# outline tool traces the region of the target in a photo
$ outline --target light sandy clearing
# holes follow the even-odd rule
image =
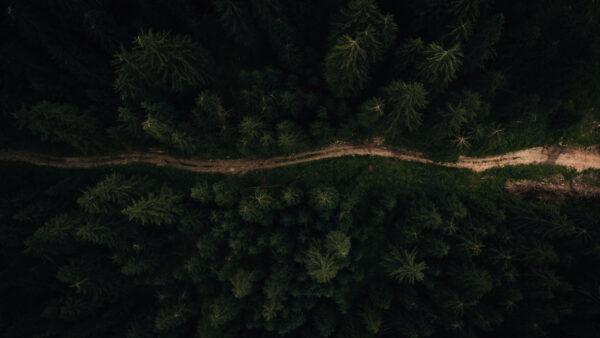
[[[0,150],[0,161],[20,161],[40,165],[67,168],[85,168],[109,165],[118,165],[136,163],[140,162],[198,172],[207,172],[233,174],[242,174],[248,171],[267,169],[332,158],[347,156],[374,156],[414,162],[429,163],[449,167],[467,168],[477,172],[481,172],[491,168],[523,164],[544,164],[570,167],[580,171],[587,169],[600,169],[600,153],[593,149],[588,150],[565,147],[551,147],[547,148],[539,147],[522,150],[502,155],[477,158],[465,157],[461,156],[456,163],[437,162],[424,158],[422,153],[415,152],[390,146],[385,146],[378,143],[367,143],[363,144],[337,144],[321,149],[291,156],[277,157],[266,159],[224,159],[206,160],[190,158],[181,158],[170,155],[161,150],[94,156],[61,157],[29,152],[9,150]]]

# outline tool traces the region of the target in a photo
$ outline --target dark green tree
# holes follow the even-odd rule
[[[24,107],[20,110],[14,113],[19,128],[27,128],[35,135],[40,137],[44,141],[49,141],[53,143],[61,143],[66,144],[84,153],[89,153],[100,149],[103,141],[100,123],[94,116],[85,111],[80,110],[78,107],[68,104],[61,104],[45,101],[39,103],[28,108]]]
[[[133,42],[135,46],[130,50],[123,48],[114,56],[114,61],[117,77],[115,81],[115,87],[118,93],[124,98],[135,98],[142,94],[144,88],[164,90],[177,93],[198,89],[206,85],[210,80],[212,75],[210,74],[212,65],[209,53],[199,44],[195,42],[188,36],[176,35],[172,36],[166,32],[155,33],[151,30],[139,34]]]
[[[168,224],[174,224],[177,220],[181,212],[181,208],[180,204],[181,196],[172,192],[174,191],[164,185],[158,193],[151,192],[146,197],[136,200],[129,206],[122,210],[122,213],[127,216],[130,220],[135,220],[140,222],[143,224],[153,224],[157,225]]]
[[[413,131],[420,127],[422,123],[421,111],[428,105],[427,97],[427,92],[421,83],[406,83],[402,81],[394,81],[384,88],[383,93],[387,112],[385,134],[393,138],[397,136],[404,130]]]

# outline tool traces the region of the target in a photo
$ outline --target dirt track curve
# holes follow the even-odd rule
[[[95,156],[67,157],[61,157],[29,152],[9,150],[0,150],[0,161],[20,161],[38,165],[67,168],[86,168],[107,165],[119,165],[140,162],[198,172],[214,172],[232,174],[241,174],[248,171],[274,168],[330,158],[349,156],[374,156],[414,162],[429,163],[449,167],[467,168],[479,172],[495,167],[523,164],[545,164],[570,167],[580,171],[587,169],[600,169],[600,153],[596,150],[587,150],[565,147],[538,147],[522,150],[501,155],[478,158],[465,157],[461,156],[458,161],[453,163],[443,162],[437,162],[424,158],[423,154],[389,146],[372,143],[365,144],[350,144],[334,145],[321,149],[291,156],[277,157],[266,159],[224,159],[206,160],[176,157],[159,150]]]

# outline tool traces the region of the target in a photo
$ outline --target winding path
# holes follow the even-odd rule
[[[465,157],[461,156],[457,162],[437,162],[424,158],[423,154],[394,147],[381,145],[376,143],[367,143],[363,144],[344,144],[334,145],[324,148],[291,156],[277,157],[266,159],[224,159],[206,160],[176,157],[159,150],[94,156],[66,157],[51,156],[38,153],[10,150],[0,150],[0,161],[20,161],[39,165],[66,168],[86,168],[107,165],[119,165],[140,162],[198,172],[208,172],[232,174],[242,174],[248,171],[274,168],[325,159],[347,156],[375,156],[413,162],[428,163],[449,167],[467,168],[479,172],[492,168],[510,165],[527,164],[546,164],[570,167],[580,171],[587,169],[600,169],[600,153],[596,150],[585,150],[567,147],[538,147],[522,150],[501,155],[478,158]]]

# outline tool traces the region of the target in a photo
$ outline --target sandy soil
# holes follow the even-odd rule
[[[139,152],[96,156],[64,157],[51,156],[37,153],[9,150],[0,150],[0,161],[21,161],[39,165],[68,168],[84,168],[108,165],[126,164],[140,162],[198,172],[212,172],[232,174],[242,174],[248,171],[274,168],[325,159],[347,156],[374,156],[414,162],[427,163],[450,167],[468,168],[477,172],[481,172],[491,168],[522,164],[543,164],[565,166],[581,171],[587,169],[600,169],[600,153],[596,150],[588,150],[565,147],[551,147],[547,148],[539,147],[522,150],[502,155],[477,158],[465,157],[461,156],[456,163],[434,162],[423,157],[423,154],[399,148],[381,145],[379,142],[360,144],[337,144],[321,149],[290,156],[265,159],[227,159],[205,160],[190,158],[180,158],[166,154],[163,150],[152,150],[145,152]]]

